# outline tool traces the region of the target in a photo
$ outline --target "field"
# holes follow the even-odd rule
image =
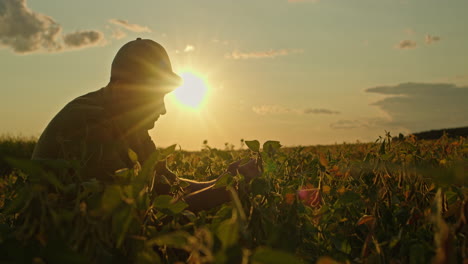
[[[283,148],[279,142],[269,141],[262,144],[257,141],[245,141],[241,149],[234,149],[228,145],[223,150],[212,148],[207,144],[200,152],[183,152],[174,146],[158,151],[144,164],[136,163],[134,168],[118,171],[114,185],[104,185],[96,180],[83,181],[78,162],[60,162],[40,164],[28,160],[35,141],[9,138],[1,139],[0,216],[0,262],[21,263],[293,263],[468,263],[468,189],[466,185],[468,176],[468,143],[463,138],[450,139],[445,136],[433,141],[421,141],[411,137],[394,141],[389,134],[371,143],[363,143],[322,146]],[[170,196],[152,196],[147,187],[152,180],[152,168],[157,160],[167,159],[169,169],[188,179],[209,180],[224,172],[228,164],[236,160],[256,158],[264,173],[250,182],[245,181],[243,175],[222,177],[216,188],[227,188],[231,193],[233,202],[197,214],[187,211],[185,203]],[[176,195],[183,186],[175,184],[171,189]]]

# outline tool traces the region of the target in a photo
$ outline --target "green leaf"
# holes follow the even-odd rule
[[[380,156],[382,160],[386,161],[391,160],[394,156],[394,154],[392,153],[385,153],[387,154],[383,154]]]
[[[121,202],[121,190],[119,186],[117,185],[109,185],[111,186],[107,186],[102,196],[101,201],[101,207],[105,212],[109,213],[113,211]]]
[[[169,195],[160,195],[156,197],[154,201],[153,206],[157,208],[162,209],[168,208],[171,204],[173,197]]]
[[[233,207],[228,205],[229,204],[225,204],[217,211],[215,216],[213,218],[211,225],[214,230],[218,230],[217,229],[222,222],[226,220],[231,218],[233,213]]]
[[[134,171],[127,168],[122,168],[124,169],[120,169],[116,171],[114,172],[116,173],[114,173],[117,178],[125,179],[129,179],[131,174]]]
[[[6,161],[13,167],[19,169],[27,174],[31,176],[36,176],[44,173],[44,171],[40,165],[41,165],[41,161],[24,160],[9,158],[5,158]]]
[[[51,184],[55,187],[63,191],[65,188],[61,181],[52,173],[50,172],[46,172],[41,175],[47,182]]]
[[[63,191],[64,190],[64,186],[62,183],[52,172],[44,170],[43,165],[44,167],[49,166],[54,167],[65,164],[67,163],[55,162],[49,162],[51,161],[46,162],[30,160],[26,160],[12,159],[8,158],[6,159],[13,167],[21,169],[24,172],[28,174],[30,178],[33,177],[37,177],[42,179],[51,184],[55,187]]]
[[[218,151],[216,154],[224,160],[230,160],[232,159],[232,155],[228,152],[224,151]]]
[[[181,188],[185,188],[191,185],[189,184],[191,183],[189,183],[185,181],[180,181],[179,184],[180,189]]]
[[[243,259],[244,253],[241,246],[237,244],[223,250],[218,251],[218,252],[215,256],[213,263],[243,263]]]
[[[194,222],[197,220],[197,216],[194,213],[187,210],[185,211],[183,211],[182,214],[183,215],[188,218],[188,219],[190,222]]]
[[[334,244],[335,248],[342,252],[347,254],[351,253],[351,246],[348,241],[344,239],[335,238],[331,240]]]
[[[169,195],[160,195],[155,198],[153,205],[155,208],[160,209],[165,213],[172,214],[178,214],[188,207],[188,204],[181,200],[175,201],[173,197]]]
[[[281,149],[281,145],[279,141],[266,141],[263,145],[263,151],[268,153],[272,153],[276,152],[280,147]]]
[[[429,261],[427,251],[422,244],[414,244],[410,246],[409,255],[409,262],[410,264],[425,263],[429,263]]]
[[[226,221],[221,222],[217,229],[216,234],[220,240],[222,244],[223,249],[224,249],[228,248],[238,243],[237,242],[239,237],[239,228],[238,224],[236,220],[237,217],[233,216],[233,218],[225,220]]]
[[[349,203],[353,203],[357,201],[361,200],[361,196],[358,194],[352,191],[346,191],[340,198],[339,196],[339,201],[342,203],[348,204]]]
[[[90,193],[97,193],[102,191],[103,189],[103,187],[100,182],[95,179],[91,179],[90,181],[86,181],[82,183],[81,184],[82,188],[83,186],[84,192],[82,192],[87,194]]]
[[[445,192],[447,203],[450,205],[457,201],[457,197],[458,199],[457,193],[456,193],[452,191],[447,191]]]
[[[128,155],[130,159],[133,163],[137,163],[138,161],[138,155],[133,150],[129,148],[128,151]]]
[[[160,154],[158,151],[154,151],[144,163],[140,172],[137,176],[135,182],[135,186],[136,190],[140,191],[143,187],[154,175],[154,169],[158,160],[159,160]]]
[[[32,198],[32,194],[29,188],[21,188],[19,192],[18,192],[16,196],[13,200],[6,203],[3,211],[2,213],[6,215],[18,213],[19,212],[29,204]]]
[[[182,249],[188,245],[188,241],[191,236],[190,235],[190,234],[184,231],[175,231],[175,232],[163,235],[160,236],[150,240],[147,243],[148,246],[158,245],[161,246],[165,246]]]
[[[253,140],[251,141],[245,141],[245,143],[249,149],[255,152],[259,152],[260,150],[260,144],[258,140]]]
[[[251,183],[251,191],[253,195],[266,195],[270,190],[269,184],[267,180],[263,178],[254,178]]]
[[[225,173],[218,179],[213,187],[214,189],[227,186],[230,185],[233,180],[233,176],[228,173]]]
[[[148,264],[157,264],[162,263],[160,256],[156,253],[154,249],[150,247],[143,249],[142,251],[138,252],[135,263]]]
[[[238,194],[234,188],[230,186],[228,186],[227,189],[230,193],[232,200],[234,204],[234,207],[239,216],[242,221],[246,221],[247,217],[246,216],[240,200]]]
[[[177,146],[177,144],[174,144],[166,148],[161,151],[160,150],[160,155],[161,159],[165,158],[170,155],[174,153]]]
[[[184,209],[188,207],[188,204],[183,201],[180,200],[170,205],[167,209],[169,209],[172,213],[173,214],[177,214],[181,213]]]
[[[381,153],[381,155],[386,153],[385,144],[386,146],[386,140],[384,140],[381,144],[379,152],[380,155]]]
[[[116,213],[113,214],[113,222],[114,228],[117,234],[118,234],[117,238],[116,245],[117,248],[121,248],[123,243],[125,239],[133,217],[131,208],[127,206],[127,207],[120,210]]]
[[[47,260],[47,263],[64,263],[77,264],[90,263],[90,260],[85,258],[85,256],[80,254],[73,250],[69,246],[65,241],[65,239],[61,239],[53,236],[54,237],[48,238],[47,243],[42,251],[43,259]],[[44,263],[43,261],[38,263]]]
[[[294,255],[289,253],[278,250],[274,250],[270,248],[264,247],[258,247],[255,251],[252,256],[252,262],[255,264],[282,264],[286,263],[291,264],[298,264],[303,263],[303,261]]]
[[[64,186],[64,193],[69,194],[70,194],[75,191],[77,190],[77,184],[73,183],[71,184],[67,184],[69,185]]]

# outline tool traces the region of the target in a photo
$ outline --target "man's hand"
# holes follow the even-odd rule
[[[244,176],[246,181],[249,182],[254,178],[259,177],[262,173],[263,169],[262,168],[261,160],[251,159],[249,161],[241,165],[242,161],[242,160],[237,161],[229,165],[227,171],[232,175],[236,175],[237,173],[238,172]]]
[[[227,169],[227,172],[234,176],[237,175],[237,170],[242,160],[240,160],[235,162],[234,162],[229,165]]]
[[[155,171],[157,176],[161,176],[162,175],[166,177],[168,181],[172,184],[175,180],[176,182],[177,177],[174,173],[167,168],[167,165],[166,160],[161,160],[163,161],[158,161],[156,165],[155,166]]]

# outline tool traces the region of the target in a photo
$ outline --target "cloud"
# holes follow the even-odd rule
[[[263,105],[259,106],[256,106],[252,107],[252,110],[256,113],[260,115],[273,114],[277,114],[292,113],[294,112],[293,109],[277,105]]]
[[[457,86],[453,84],[443,83],[404,83],[392,86],[380,86],[367,89],[366,92],[379,94],[389,96],[372,104],[378,107],[387,114],[389,120],[377,124],[388,127],[402,127],[414,132],[432,129],[456,127],[468,125],[468,103],[468,86]]]
[[[35,12],[28,8],[25,0],[2,0],[0,3],[0,45],[11,48],[16,53],[29,53],[43,49],[49,51],[56,51],[61,49],[61,45],[56,40],[60,34],[62,29],[60,25],[54,21],[54,19],[46,15]]]
[[[330,127],[333,129],[350,129],[361,128],[365,128],[369,127],[369,125],[366,121],[362,120],[337,120],[339,121],[330,124]]]
[[[409,28],[405,29],[404,31],[406,35],[411,36],[415,34],[415,31],[413,29]]]
[[[112,36],[114,39],[118,39],[118,40],[123,38],[127,36],[127,35],[124,31],[119,28],[118,28],[114,30],[112,30]]]
[[[255,59],[270,58],[274,58],[280,56],[286,56],[292,54],[303,53],[304,51],[300,49],[283,49],[275,50],[271,49],[267,51],[246,52],[236,51],[234,51],[225,55],[225,58],[238,60],[239,59]]]
[[[79,31],[72,33],[67,34],[63,36],[64,42],[67,47],[72,48],[81,48],[98,45],[99,44],[104,40],[104,34],[98,31],[90,30],[88,31]]]
[[[320,0],[288,0],[289,3],[306,3],[304,2],[316,3],[320,2]]]
[[[460,73],[455,75],[439,78],[435,81],[433,82],[444,83],[452,83],[461,86],[468,86],[468,74],[464,73]]]
[[[195,50],[195,47],[193,45],[187,44],[183,50],[176,49],[175,52],[177,54],[179,54],[183,52],[187,53],[191,52]]]
[[[26,0],[0,0],[0,47],[10,48],[14,53],[25,54],[36,52],[53,52],[66,51],[68,47],[79,48],[77,47],[91,46],[95,43],[97,35],[101,40],[104,38],[101,32],[93,30],[77,32],[69,34],[62,35],[62,26],[51,17],[40,13],[35,12],[27,6]],[[82,46],[77,42],[80,38],[82,41]],[[62,40],[68,41],[64,44]]]
[[[308,108],[304,110],[304,114],[339,114],[340,112],[327,109],[320,109],[322,108],[316,109]]]
[[[440,41],[442,39],[438,36],[434,36],[427,34],[425,37],[425,43],[429,45],[430,44]]]
[[[339,114],[339,112],[327,109],[318,108],[318,109],[313,108],[299,109],[291,108],[278,105],[262,105],[260,106],[256,106],[252,107],[253,112],[260,115],[275,114]]]
[[[397,85],[391,86],[379,86],[371,88],[366,89],[365,91],[371,93],[375,93],[387,95],[409,96],[420,95],[424,95],[428,92],[428,96],[434,95],[441,96],[449,94],[453,92],[466,91],[463,89],[468,87],[458,87],[452,84],[440,83],[415,83],[409,82],[407,83],[402,83]]]
[[[460,75],[456,75],[453,77],[453,81],[459,83],[463,84],[468,85],[468,74],[458,74]]]
[[[212,41],[214,43],[219,43],[225,45],[229,45],[229,41],[227,40],[221,40],[217,38],[213,38]]]
[[[184,52],[190,52],[195,50],[195,47],[192,45],[186,45],[185,50],[184,48]]]
[[[415,41],[409,40],[401,40],[395,47],[395,48],[400,49],[413,49],[417,47],[417,43]]]
[[[128,20],[118,19],[110,19],[109,22],[113,24],[124,28],[127,30],[134,32],[151,32],[151,29],[145,26],[143,26],[136,24],[132,24],[127,21]]]

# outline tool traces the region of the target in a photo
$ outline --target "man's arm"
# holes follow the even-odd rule
[[[164,175],[167,179],[166,175],[170,175],[170,178],[188,183],[188,187],[184,188],[184,192],[188,195],[182,198],[189,204],[188,210],[195,212],[212,208],[218,206],[231,200],[230,192],[223,188],[212,188],[216,183],[224,174],[220,175],[217,179],[211,181],[199,182],[183,178],[179,178],[167,168],[165,162],[159,162],[156,168],[157,175]],[[238,173],[244,175],[246,181],[249,182],[254,178],[260,176],[262,172],[259,168],[256,160],[252,159],[245,164],[240,165],[241,161],[233,162],[228,168],[227,173],[234,175]],[[153,189],[158,194],[170,194],[170,185],[167,183],[157,182]]]

